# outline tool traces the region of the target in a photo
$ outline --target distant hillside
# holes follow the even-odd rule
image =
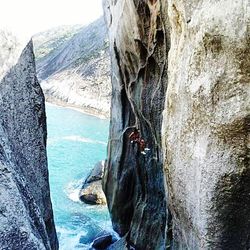
[[[82,27],[81,25],[71,25],[67,26],[62,26],[51,29],[37,34],[33,37],[33,41],[36,45],[35,49],[35,53],[37,61],[39,62],[45,59],[50,56],[52,55],[50,54],[75,35]]]
[[[109,52],[106,26],[102,17],[86,27],[72,26],[61,27],[37,34],[33,38],[36,57],[37,73],[46,97],[47,101],[59,104],[72,106],[80,108],[87,112],[99,115],[109,116],[111,90],[110,73],[110,65]]]

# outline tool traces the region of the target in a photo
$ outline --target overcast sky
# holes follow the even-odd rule
[[[29,39],[34,34],[47,29],[61,25],[78,24],[86,24],[96,19],[102,15],[102,0],[0,0],[0,28],[7,28],[23,39]]]

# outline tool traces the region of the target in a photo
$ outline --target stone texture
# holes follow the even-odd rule
[[[108,247],[107,250],[129,250],[127,249],[131,250],[130,249],[128,246],[127,248],[127,244],[125,236],[124,237],[120,239]]]
[[[106,198],[103,192],[102,186],[102,182],[100,179],[99,181],[95,181],[84,185],[82,189],[80,191],[79,196],[80,200],[88,204],[95,205],[102,205],[106,204]]]
[[[163,126],[166,162],[165,167],[169,192],[169,201],[173,219],[174,249],[250,249],[250,244],[250,165],[249,161],[250,99],[250,40],[248,27],[250,14],[248,1],[230,1],[226,0],[212,1],[204,0],[198,1],[170,0],[168,10],[171,27],[171,48],[169,54],[169,78]]]
[[[105,249],[110,245],[112,244],[112,235],[110,234],[105,234],[107,235],[103,235],[95,239],[92,245],[93,248],[96,249]]]
[[[58,36],[55,36],[55,32],[47,31],[34,36],[34,42],[36,50],[37,64],[37,73],[47,101],[58,104],[80,108],[89,113],[108,117],[110,112],[111,85],[110,80],[110,61],[107,37],[107,31],[103,17],[88,25],[80,28],[74,26],[71,28],[59,27],[57,32]]]
[[[44,102],[44,96],[36,78],[35,65],[32,42],[29,42],[19,58],[21,49],[13,36],[6,32],[0,31],[1,51],[1,56],[0,63],[1,67],[0,80],[0,198],[1,202],[0,207],[0,243],[1,249],[11,249],[15,250],[20,249],[58,249],[58,244],[54,225],[52,209],[50,198],[46,152],[46,120]]]
[[[102,188],[102,180],[104,171],[104,167],[105,161],[99,161],[92,170],[91,172],[84,182],[84,183],[79,193],[79,199],[84,202],[88,204],[94,205],[98,205],[102,204],[102,205],[106,204],[106,198]]]
[[[112,109],[107,168],[105,172],[103,184],[106,195],[114,229],[122,236],[127,233],[128,242],[137,249],[166,249],[169,245],[173,249],[250,249],[250,188],[249,160],[250,100],[250,72],[249,5],[248,1],[170,0],[166,1],[154,0],[121,0],[115,1],[107,0],[103,3],[110,35],[112,66]],[[141,155],[136,145],[133,147],[127,138],[132,126],[138,127],[150,150],[145,156]],[[163,122],[161,117],[164,104],[165,108]],[[164,181],[166,177],[166,185],[164,191]],[[164,172],[162,168],[164,159]]]
[[[166,195],[164,185],[163,162],[161,146],[161,135],[162,111],[164,107],[165,92],[167,85],[167,52],[169,48],[167,22],[166,1],[139,1],[127,0],[113,1],[104,1],[105,14],[110,33],[110,38],[112,69],[112,103],[111,124],[109,141],[107,166],[104,176],[103,185],[112,219],[114,229],[122,236],[128,233],[128,242],[136,246],[136,249],[165,249],[165,231],[167,218]],[[145,156],[140,153],[137,144],[133,147],[128,137],[132,127],[138,127],[141,131],[141,135],[150,149]]]
[[[105,163],[104,159],[103,161],[100,161],[96,163],[96,164],[88,176],[85,181],[85,184],[100,180],[102,180],[104,172]]]

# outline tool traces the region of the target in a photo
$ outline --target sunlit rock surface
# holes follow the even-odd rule
[[[30,41],[20,56],[22,50],[20,46],[12,35],[4,31],[0,31],[0,63],[1,67],[0,78],[0,201],[0,249],[58,249],[58,244],[54,224],[49,190],[48,175],[46,152],[46,121],[44,103],[44,97],[36,77],[34,56],[32,43]]]
[[[250,104],[250,41],[248,26],[250,19],[249,1],[230,1],[226,0],[214,1],[170,1],[168,10],[171,27],[171,49],[169,55],[169,81],[167,93],[163,129],[166,161],[165,167],[169,191],[170,207],[173,217],[174,249],[250,249],[250,169],[249,156]]]
[[[250,244],[250,176],[249,151],[250,83],[249,11],[248,1],[230,1],[226,0],[212,1],[205,0],[197,1],[172,0],[164,1],[156,0],[144,1],[120,0],[116,1],[106,0],[104,6],[110,37],[112,64],[112,107],[110,137],[108,152],[108,161],[103,184],[114,228],[121,236],[125,235],[128,242],[138,249],[207,249],[250,249]],[[128,138],[132,126],[140,127],[142,136],[146,141],[150,150],[145,156],[141,155],[136,145],[132,146]],[[164,104],[165,108],[163,122],[161,117]]]
[[[107,37],[107,29],[105,25],[103,17],[84,27],[75,26],[71,27],[59,27],[54,31],[48,31],[34,36],[34,43],[36,55],[37,69],[38,77],[41,83],[47,101],[63,105],[67,105],[80,108],[87,112],[98,115],[109,116],[110,112],[111,87],[110,76],[110,61]]]

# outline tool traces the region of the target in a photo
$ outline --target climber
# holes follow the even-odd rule
[[[139,146],[141,154],[145,154],[144,155],[146,154],[145,149],[145,141],[144,140],[140,138],[139,142]]]
[[[134,128],[133,132],[130,133],[129,136],[130,141],[134,147],[135,144],[138,144],[140,152],[145,155],[147,153],[144,151],[149,151],[150,149],[145,147],[146,144],[145,143],[144,138],[143,140],[140,136],[140,130],[136,128]]]
[[[138,143],[139,145],[140,150],[141,154],[147,155],[146,154],[145,150],[146,151],[149,151],[150,149],[146,147],[146,145],[144,139],[140,138]]]
[[[133,132],[131,132],[129,136],[130,140],[130,141],[134,146],[134,144],[139,142],[140,136],[140,130],[139,130],[136,128],[134,128]]]

